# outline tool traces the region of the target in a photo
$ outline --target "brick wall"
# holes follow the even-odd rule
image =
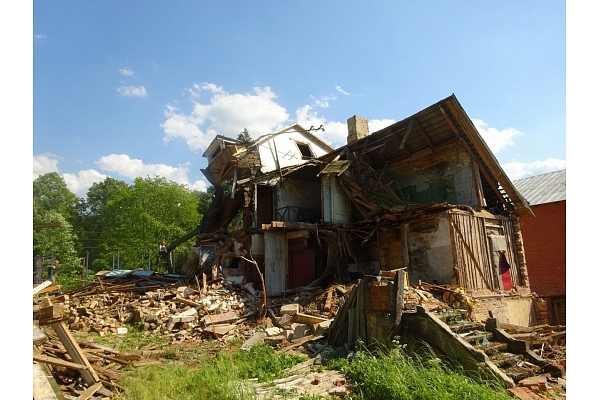
[[[536,217],[521,218],[521,227],[531,291],[540,296],[566,295],[566,201],[531,206]]]

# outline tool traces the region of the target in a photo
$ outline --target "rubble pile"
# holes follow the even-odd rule
[[[53,376],[61,391],[75,398],[85,394],[111,397],[111,391],[120,389],[118,382],[122,377],[120,370],[126,366],[140,366],[161,362],[151,349],[123,352],[88,341],[77,341],[69,331],[93,332],[99,335],[126,335],[129,329],[139,329],[150,335],[169,337],[172,345],[196,346],[205,341],[228,342],[235,338],[241,339],[243,349],[258,343],[267,343],[276,347],[278,352],[300,351],[312,358],[314,363],[320,362],[325,349],[334,350],[327,342],[327,333],[330,325],[353,291],[357,283],[331,285],[325,289],[317,287],[305,287],[268,298],[250,284],[236,284],[219,277],[202,285],[190,285],[184,282],[151,282],[147,284],[139,280],[99,280],[85,287],[72,292],[41,295],[34,290],[33,305],[34,335],[34,365],[45,367],[45,376]],[[450,326],[463,319],[457,334],[492,356],[498,354],[497,364],[511,373],[515,382],[531,380],[535,376],[544,376],[538,367],[525,360],[507,356],[503,360],[504,348],[491,348],[497,343],[482,342],[488,346],[482,349],[479,334],[486,335],[484,327],[475,321],[468,322],[470,299],[461,290],[418,282],[404,287],[404,310],[409,311],[421,306],[437,314]],[[502,328],[521,341],[528,341],[533,352],[549,361],[566,367],[565,327],[538,326],[528,328],[503,324]],[[547,385],[557,384],[555,376],[546,378]],[[36,343],[36,328],[40,331]],[[39,330],[41,326],[54,329]]]

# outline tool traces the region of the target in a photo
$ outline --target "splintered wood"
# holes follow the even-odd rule
[[[128,279],[98,281],[80,289],[58,295],[51,295],[38,288],[33,297],[34,343],[34,361],[51,381],[39,388],[53,388],[74,398],[113,397],[113,391],[121,390],[118,381],[123,377],[121,368],[147,365],[162,362],[155,358],[164,354],[164,350],[156,353],[149,349],[126,353],[88,340],[76,340],[71,332],[92,333],[102,336],[113,335],[126,335],[133,323],[147,334],[170,339],[171,345],[194,346],[212,340],[223,344],[237,337],[248,343],[268,343],[284,351],[294,350],[306,343],[323,338],[322,332],[328,325],[349,288],[344,285],[333,285],[326,291],[316,287],[298,288],[293,296],[266,298],[263,287],[255,288],[250,284],[233,286],[222,279],[199,283],[192,286],[151,283],[143,287],[137,286],[139,279]],[[297,312],[293,315],[279,314],[280,307],[295,303]],[[254,337],[259,330],[262,336]]]

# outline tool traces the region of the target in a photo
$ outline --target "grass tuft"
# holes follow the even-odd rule
[[[238,350],[232,354],[225,351],[220,351],[212,358],[206,360],[202,367],[193,369],[174,363],[137,368],[126,372],[126,376],[119,384],[124,388],[123,392],[118,394],[118,399],[137,400],[160,400],[171,399],[184,400],[201,399],[205,400],[254,399],[256,396],[251,386],[247,383],[248,379],[255,378],[260,382],[266,382],[280,377],[286,369],[306,359],[306,356],[301,356],[282,354],[276,354],[273,348],[267,345],[257,345],[247,350]]]
[[[480,399],[501,400],[510,400],[510,396],[499,383],[492,381],[485,385],[466,376],[460,368],[443,362],[432,353],[423,355],[407,355],[402,348],[395,348],[386,352],[379,350],[371,351],[364,349],[357,352],[352,359],[338,359],[328,360],[328,366],[338,370],[348,378],[355,382],[354,390],[346,398],[350,400],[366,399],[373,400],[416,400],[447,399],[476,400]]]

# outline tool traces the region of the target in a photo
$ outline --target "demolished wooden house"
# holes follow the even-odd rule
[[[197,267],[190,274],[210,273],[211,268],[220,268],[225,277],[239,283],[252,282],[258,290],[264,284],[267,297],[284,295],[302,287],[349,281],[368,275],[376,276],[400,269],[406,271],[413,282],[422,281],[440,285],[455,285],[469,292],[476,304],[472,311],[476,320],[485,320],[490,312],[503,323],[530,326],[538,323],[535,297],[530,292],[523,243],[521,239],[520,218],[533,215],[527,201],[518,193],[455,96],[451,95],[405,119],[370,134],[366,118],[354,116],[348,120],[348,144],[334,150],[310,131],[296,124],[248,142],[217,136],[203,155],[209,160],[204,173],[217,190],[212,204],[196,234]],[[227,225],[241,209],[244,228],[235,232],[227,232]],[[223,187],[232,188],[226,196]]]

